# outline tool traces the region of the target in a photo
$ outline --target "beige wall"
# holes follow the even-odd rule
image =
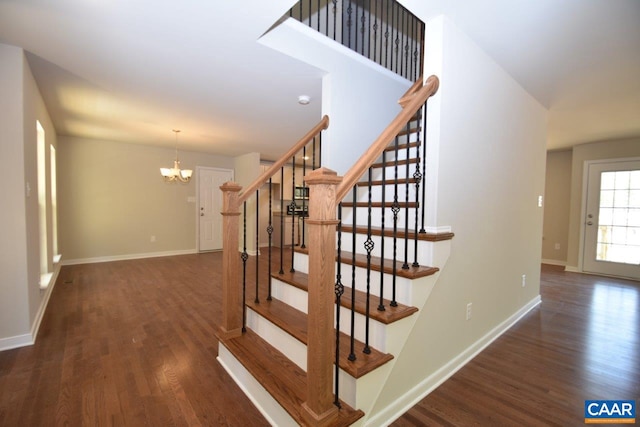
[[[543,209],[537,206],[538,195],[544,195],[545,152],[547,112],[448,19],[441,17],[427,23],[427,52],[440,53],[428,58],[426,75],[437,74],[442,83],[429,108],[427,171],[427,181],[433,188],[427,203],[431,205],[428,225],[432,227],[451,226],[455,236],[451,243],[451,254],[438,279],[427,303],[417,315],[416,324],[392,371],[376,404],[375,411],[388,411],[403,394],[426,392],[449,368],[452,361],[463,359],[505,322],[537,300],[539,293]],[[473,303],[473,318],[465,321],[466,305]],[[405,3],[419,15],[420,1]],[[526,275],[526,287],[521,287],[522,275]]]
[[[571,196],[569,226],[568,243],[567,269],[575,271],[581,271],[582,265],[580,254],[583,194],[583,182],[584,166],[585,162],[590,160],[615,159],[640,156],[640,137],[625,139],[591,143],[579,145],[573,148],[571,179]]]
[[[544,219],[542,249],[542,257],[544,262],[562,265],[566,264],[568,249],[569,216],[571,195],[571,176],[572,154],[571,149],[561,151],[551,151],[547,153],[544,206]],[[559,248],[555,249],[557,244]]]
[[[189,183],[164,183],[158,168],[171,166],[175,155],[174,150],[148,146],[69,137],[59,137],[58,159],[59,219],[60,249],[63,255],[63,262],[80,262],[187,252],[196,252],[196,189],[195,178]],[[181,166],[195,170],[196,166],[203,166],[233,169],[233,158],[208,154],[179,151]]]
[[[33,342],[52,287],[45,290],[40,290],[40,244],[36,142],[36,120],[40,121],[45,131],[47,146],[47,165],[46,176],[49,177],[49,144],[57,145],[55,132],[22,49],[0,44],[0,138],[0,152],[5,178],[2,182],[3,207],[0,211],[0,234],[2,238],[0,244],[0,350],[29,344]],[[54,272],[52,257],[51,205],[49,200],[47,219],[49,254],[47,261],[49,272]],[[47,177],[46,190],[50,196],[50,181]]]

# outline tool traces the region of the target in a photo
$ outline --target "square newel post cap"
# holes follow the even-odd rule
[[[332,170],[325,167],[321,167],[323,168],[316,169],[305,175],[304,180],[307,185],[325,184],[332,185],[337,185],[341,183],[343,179],[343,176],[338,176],[336,172]]]
[[[229,182],[225,182],[222,186],[218,187],[223,191],[237,192],[241,191],[242,187],[242,186],[237,183],[232,181],[227,181]]]

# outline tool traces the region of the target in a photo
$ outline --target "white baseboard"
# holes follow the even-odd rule
[[[582,272],[577,266],[573,266],[565,265],[565,271],[569,272],[582,273]]]
[[[541,301],[541,297],[538,295],[521,308],[515,313],[490,331],[456,357],[432,374],[384,409],[365,422],[365,426],[375,426],[388,425],[401,416],[439,386],[452,376],[511,327],[518,322],[521,318],[538,305]]]
[[[560,266],[566,266],[566,261],[550,259],[542,259],[541,262],[543,264],[555,265]]]
[[[33,345],[34,343],[33,337],[31,333],[27,334],[4,338],[0,338],[0,351],[3,351],[26,346]]]
[[[148,258],[182,255],[193,254],[197,253],[196,248],[184,250],[145,253],[131,254],[88,258],[64,260],[62,262],[63,265],[71,265],[95,263],[118,261]]]

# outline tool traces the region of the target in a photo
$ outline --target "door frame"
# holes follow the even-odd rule
[[[582,179],[582,195],[580,217],[580,227],[578,261],[578,271],[587,274],[597,274],[584,270],[584,260],[586,227],[587,203],[588,190],[589,170],[590,165],[623,162],[627,162],[640,161],[640,157],[623,157],[621,158],[615,158],[591,160],[584,161]]]
[[[199,210],[200,202],[200,172],[204,170],[224,172],[231,172],[231,181],[235,180],[235,174],[234,169],[216,167],[202,166],[196,166],[196,187],[195,202],[194,213],[196,220],[196,225],[195,229],[196,237],[196,253],[201,253],[200,246],[200,214]]]

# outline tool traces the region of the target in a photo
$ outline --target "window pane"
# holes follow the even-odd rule
[[[603,172],[601,175],[601,189],[611,189],[615,188],[615,172]]]
[[[621,226],[626,226],[627,224],[627,215],[628,209],[624,208],[614,208],[613,211],[612,225]]]
[[[626,244],[626,228],[624,227],[612,227],[612,231],[611,238],[612,243],[618,245],[622,245]]]
[[[610,208],[601,208],[599,212],[599,225],[613,225],[613,215],[614,209]]]
[[[629,207],[631,207],[640,208],[640,190],[630,190],[629,195]]]
[[[614,191],[615,190],[602,190],[600,196],[600,207],[613,207]]]
[[[627,230],[628,230],[627,235],[627,244],[629,245],[633,245],[638,246],[637,250],[640,251],[640,227],[628,227]]]
[[[630,188],[633,189],[640,189],[640,170],[635,170],[630,172]]]
[[[608,226],[599,226],[598,231],[598,243],[612,243],[612,236],[611,238],[612,227]]]
[[[614,207],[627,207],[629,204],[629,191],[625,189],[626,190],[620,190],[616,189],[614,192]]]
[[[618,189],[629,189],[630,175],[630,171],[621,171],[617,172],[613,172],[615,173],[615,188]]]
[[[628,224],[629,226],[640,227],[640,209],[629,209],[628,214]]]

